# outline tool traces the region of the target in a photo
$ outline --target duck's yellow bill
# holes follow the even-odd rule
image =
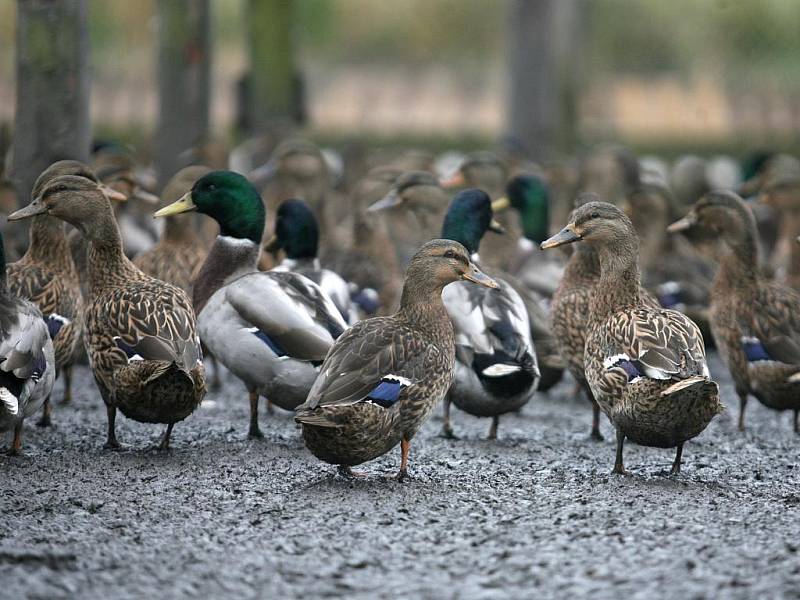
[[[154,217],[164,217],[183,213],[196,210],[196,205],[194,204],[191,191],[174,202],[160,209],[154,213]]]
[[[498,212],[502,211],[506,209],[511,205],[509,198],[504,196],[492,202],[491,205],[493,212]]]
[[[506,232],[505,228],[496,220],[492,218],[489,224],[488,229],[493,232],[499,234],[505,234]]]
[[[696,224],[696,217],[692,213],[686,214],[686,216],[671,224],[667,228],[667,232],[671,233],[675,233],[685,231],[689,229]]]
[[[116,190],[105,184],[101,183],[98,186],[105,196],[110,200],[118,202],[126,202],[129,198],[124,194]]]
[[[580,235],[575,230],[573,224],[569,224],[559,232],[553,236],[541,243],[540,247],[543,249],[548,249],[553,248],[578,241],[582,239]]]
[[[462,279],[468,281],[490,288],[497,289],[499,286],[496,281],[485,274],[477,268],[474,264],[470,263],[469,270],[462,275]]]

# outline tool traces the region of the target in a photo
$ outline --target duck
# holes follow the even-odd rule
[[[450,404],[474,416],[493,418],[487,438],[496,440],[500,416],[520,409],[532,398],[540,377],[527,310],[522,298],[500,275],[481,266],[478,251],[481,240],[487,231],[503,233],[502,227],[493,219],[491,199],[484,191],[472,187],[458,193],[452,201],[444,220],[441,238],[457,241],[467,250],[473,263],[496,282],[497,289],[478,286],[466,281],[459,281],[445,287],[441,296],[453,323],[455,333],[456,361],[455,379],[444,401],[444,421],[442,433],[446,437],[454,438],[450,417]]]
[[[298,273],[257,270],[267,211],[259,193],[243,175],[230,171],[212,171],[198,180],[187,194],[155,213],[156,218],[196,211],[217,221],[220,231],[196,277],[193,289],[193,303],[201,339],[215,358],[246,385],[250,407],[249,438],[263,438],[258,419],[258,399],[262,396],[283,410],[293,410],[305,400],[317,376],[319,367],[333,344],[347,326],[335,304],[316,283]]]
[[[155,246],[136,256],[133,264],[146,274],[176,286],[190,295],[192,287],[191,282],[206,256],[206,250],[196,232],[193,215],[175,215],[165,219],[165,224],[160,240]],[[197,180],[211,171],[208,167],[197,165],[183,168],[175,174],[162,191],[162,202],[170,201],[185,194]]]
[[[90,293],[85,314],[84,336],[91,369],[107,410],[107,434],[105,448],[113,449],[121,447],[116,435],[116,415],[118,408],[126,417],[140,422],[167,424],[159,449],[168,450],[174,425],[189,416],[200,405],[206,390],[201,348],[190,299],[183,290],[147,275],[134,266],[122,251],[122,242],[110,202],[95,183],[84,177],[62,175],[51,180],[30,204],[9,216],[10,221],[45,215],[61,219],[74,226],[89,241],[88,260],[88,281]]]
[[[8,450],[9,455],[17,455],[21,450],[23,421],[37,412],[51,394],[55,379],[56,363],[53,343],[41,311],[31,302],[12,293],[8,285],[3,238],[0,233],[0,431],[13,430],[13,440]]]
[[[6,269],[8,290],[14,295],[33,302],[43,314],[54,347],[56,373],[64,379],[64,403],[70,403],[72,394],[71,378],[73,365],[82,339],[83,317],[83,300],[78,273],[71,255],[63,221],[46,215],[39,215],[31,219],[28,249],[19,261],[9,264]],[[78,161],[65,160],[53,163],[40,174],[33,186],[32,197],[36,198],[50,181],[61,175],[72,174],[94,181],[96,186],[100,189],[88,168]],[[51,425],[51,406],[49,397],[44,400],[42,417],[37,424],[44,427]]]
[[[305,402],[297,407],[295,419],[301,426],[305,445],[318,459],[336,466],[343,476],[353,476],[352,467],[377,458],[400,444],[401,458],[397,479],[402,482],[408,478],[408,461],[411,442],[434,408],[444,397],[453,382],[455,374],[455,339],[453,326],[442,299],[442,291],[449,283],[464,280],[494,288],[499,286],[472,262],[466,249],[456,241],[436,239],[425,243],[413,257],[406,271],[399,310],[395,314],[364,319],[347,330],[334,344],[322,365],[320,373]]]
[[[351,325],[359,318],[350,296],[350,288],[347,282],[332,270],[322,268],[317,254],[320,234],[318,222],[309,205],[300,199],[290,199],[283,202],[278,208],[275,226],[275,233],[264,249],[268,251],[282,250],[285,254],[283,261],[273,268],[272,272],[293,272],[298,273],[315,282],[333,301],[345,322]]]
[[[738,430],[745,430],[745,411],[749,395],[755,396],[767,408],[779,411],[793,410],[794,432],[800,433],[798,418],[800,411],[800,294],[791,288],[764,278],[759,270],[759,243],[755,218],[749,206],[733,191],[715,190],[704,195],[685,216],[669,226],[670,232],[699,230],[715,235],[719,242],[713,247],[713,255],[718,263],[718,269],[712,285],[710,313],[711,328],[721,355],[731,374],[739,401]]]
[[[775,210],[779,216],[779,229],[774,250],[769,258],[769,262],[775,273],[775,279],[782,282],[796,290],[800,290],[800,247],[794,242],[800,230],[800,175],[782,177],[768,183],[761,190],[758,197],[759,204],[768,206]]]
[[[616,457],[613,474],[627,474],[622,457],[625,439],[641,445],[663,448],[677,448],[670,474],[680,474],[683,448],[686,441],[700,434],[723,408],[720,402],[718,385],[710,378],[702,335],[699,329],[688,317],[677,311],[647,306],[641,299],[638,254],[639,241],[633,224],[619,207],[605,202],[590,201],[575,210],[571,221],[558,233],[541,244],[545,250],[576,242],[590,245],[595,249],[600,267],[600,274],[591,300],[584,354],[585,377],[594,398],[616,429]]]
[[[521,174],[513,177],[507,183],[504,196],[494,201],[492,207],[494,211],[503,211],[510,208],[517,212],[521,226],[521,234],[517,241],[516,254],[508,269],[527,286],[545,298],[551,298],[563,276],[564,266],[560,256],[556,253],[542,251],[539,244],[549,237],[550,217],[549,189],[543,179],[532,174]]]

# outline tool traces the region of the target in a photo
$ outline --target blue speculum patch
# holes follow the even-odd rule
[[[763,344],[756,338],[742,338],[742,346],[748,362],[769,361],[772,359]]]
[[[285,356],[286,354],[284,350],[273,340],[265,333],[260,330],[256,330],[251,332],[260,340],[264,343],[278,356]]]
[[[396,381],[382,380],[367,396],[367,398],[380,406],[387,408],[394,404],[398,399],[403,386],[401,383]]]

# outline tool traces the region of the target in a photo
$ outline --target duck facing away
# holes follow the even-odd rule
[[[525,304],[521,296],[502,278],[502,274],[488,270],[500,289],[490,289],[465,282],[455,282],[444,289],[442,296],[454,326],[456,351],[456,370],[454,382],[444,401],[444,415],[443,436],[454,437],[449,417],[450,402],[473,416],[493,418],[488,437],[495,440],[500,416],[519,409],[531,399],[540,377]],[[479,189],[467,189],[457,194],[451,204],[443,224],[442,238],[457,241],[465,247],[473,262],[479,266],[478,250],[482,238],[487,231],[503,232],[499,224],[493,218],[490,197]]]
[[[71,399],[71,371],[82,336],[83,302],[77,270],[73,261],[63,221],[46,215],[40,215],[32,219],[29,233],[30,243],[25,255],[18,261],[7,266],[7,285],[12,294],[30,300],[41,310],[54,345],[56,373],[64,377],[65,388],[63,402],[68,403]],[[36,198],[50,181],[61,175],[76,175],[93,181],[100,188],[89,168],[78,161],[65,160],[56,162],[41,173],[33,187],[32,197]],[[50,426],[51,418],[50,398],[46,398],[43,413],[38,425]]]
[[[193,289],[193,300],[201,338],[212,354],[244,383],[248,391],[250,406],[249,437],[263,437],[258,422],[258,400],[261,395],[284,410],[292,410],[304,401],[317,376],[318,368],[334,341],[347,326],[333,302],[312,280],[293,272],[262,272],[257,270],[266,212],[259,193],[242,175],[229,171],[213,171],[197,181],[185,196],[156,212],[156,216],[167,216],[195,210],[216,220],[220,227],[220,232],[198,274]]]
[[[121,238],[109,201],[94,183],[83,177],[61,176],[51,181],[31,204],[10,216],[15,219],[46,215],[64,220],[77,228],[88,241],[88,279],[90,298],[85,315],[85,342],[94,377],[107,408],[108,428],[106,448],[119,448],[115,430],[116,410],[120,409],[125,416],[140,422],[168,424],[160,448],[168,449],[173,425],[189,416],[200,403],[205,393],[205,383],[201,351],[190,300],[182,290],[142,273],[123,255]]]
[[[582,242],[595,248],[600,266],[600,274],[591,303],[584,357],[586,379],[595,399],[617,430],[617,453],[613,473],[624,474],[623,445],[626,438],[641,445],[677,449],[671,473],[680,473],[683,444],[698,435],[723,408],[719,401],[718,385],[709,378],[702,335],[697,326],[687,317],[679,312],[646,306],[641,299],[638,259],[638,239],[632,223],[619,208],[605,202],[589,202],[576,210],[570,223],[557,234],[541,244],[543,248],[553,248],[567,243]]]
[[[32,302],[22,299],[11,293],[7,284],[5,259],[2,236],[0,236],[0,431],[14,430],[14,437],[8,453],[15,456],[21,449],[23,420],[37,412],[51,392],[55,378],[55,359],[53,346],[47,326],[40,311]]]
[[[441,297],[443,288],[451,282],[466,280],[492,287],[498,286],[471,262],[465,248],[456,242],[445,240],[434,240],[425,244],[412,259],[406,273],[400,308],[394,315],[363,320],[355,324],[337,340],[322,365],[320,374],[304,403],[297,408],[296,419],[302,426],[305,444],[318,459],[338,466],[342,474],[352,474],[350,468],[385,454],[399,443],[401,448],[400,482],[407,477],[408,457],[411,440],[452,384],[455,371],[455,345],[453,327]]]
[[[740,401],[738,428],[744,431],[746,399],[752,394],[764,405],[775,410],[794,410],[794,431],[800,433],[798,418],[800,411],[800,294],[788,287],[763,279],[758,268],[758,235],[754,217],[748,206],[733,192],[715,191],[707,194],[699,200],[687,215],[670,226],[670,231],[698,231],[716,235],[720,242],[712,248],[719,266],[712,286],[710,316],[711,328],[720,352],[730,371]]]

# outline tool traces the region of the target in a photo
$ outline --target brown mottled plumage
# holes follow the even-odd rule
[[[625,473],[622,457],[623,442],[627,438],[639,444],[658,447],[678,447],[671,473],[679,473],[683,443],[702,432],[714,416],[722,410],[718,395],[718,385],[709,378],[702,335],[696,325],[686,316],[675,311],[648,307],[641,299],[638,260],[638,239],[631,221],[615,206],[601,202],[590,202],[575,210],[571,223],[543,244],[545,249],[580,240],[594,247],[600,263],[600,275],[591,302],[584,356],[585,377],[595,399],[617,429],[617,454],[614,473]]]
[[[800,295],[795,290],[763,279],[758,270],[758,234],[751,209],[733,192],[716,191],[708,193],[696,203],[687,216],[670,226],[671,231],[696,230],[713,233],[721,241],[714,249],[719,268],[712,287],[710,316],[712,331],[723,358],[729,367],[740,402],[739,429],[744,430],[744,414],[748,395],[752,394],[767,407],[777,410],[794,410],[794,431],[800,433],[798,418],[800,411]]]
[[[165,220],[165,227],[159,242],[150,249],[137,256],[133,262],[141,271],[158,279],[174,285],[191,295],[191,282],[207,253],[200,238],[195,231],[194,214],[172,215]],[[211,170],[205,166],[191,166],[183,169],[174,175],[162,192],[163,205],[169,204],[189,191],[197,180]]]
[[[169,426],[160,446],[167,449],[173,424],[188,416],[199,404],[206,390],[200,349],[191,302],[184,291],[140,272],[122,253],[121,240],[109,201],[93,182],[81,177],[62,176],[51,181],[31,204],[18,212],[18,218],[45,214],[65,220],[77,228],[89,240],[88,267],[90,298],[86,312],[85,341],[94,376],[108,410],[108,432],[107,447],[118,447],[114,426],[117,407],[129,418],[144,422],[165,423]]]
[[[401,465],[398,477],[402,481],[407,475],[407,460],[410,441],[448,390],[454,378],[455,352],[453,327],[441,297],[443,286],[460,279],[471,279],[490,286],[497,286],[472,264],[464,247],[453,241],[434,240],[424,245],[412,260],[407,272],[399,311],[391,316],[368,319],[359,322],[341,335],[329,352],[306,402],[297,408],[296,420],[301,423],[306,444],[313,454],[322,460],[340,466],[340,470],[349,473],[349,468],[380,456],[401,443]],[[380,393],[381,386],[395,388],[390,396]]]

